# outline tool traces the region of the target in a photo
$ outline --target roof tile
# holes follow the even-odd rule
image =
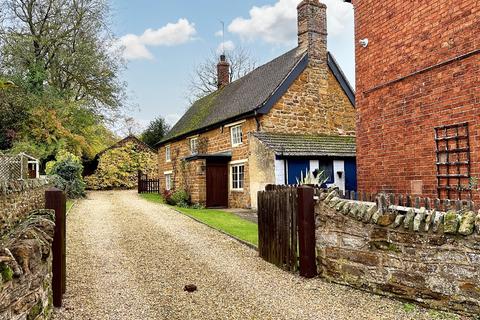
[[[325,156],[348,157],[354,157],[356,153],[355,137],[347,136],[333,136],[311,135],[303,135],[287,134],[273,133],[257,132],[252,134],[269,148],[273,150],[277,155],[290,156]]]

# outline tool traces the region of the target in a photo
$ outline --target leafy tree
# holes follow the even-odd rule
[[[5,80],[0,80],[0,149],[13,148],[13,152],[25,151],[41,159],[50,158],[61,150],[66,150],[78,156],[90,158],[113,142],[115,138],[111,131],[107,129],[106,123],[122,109],[124,98],[124,84],[119,81],[118,75],[123,66],[119,51],[111,49],[115,40],[108,27],[108,0],[0,0],[0,78],[12,80],[15,85]]]
[[[191,103],[198,99],[203,97],[217,90],[217,65],[219,60],[219,56],[214,50],[203,62],[202,62],[195,67],[188,86],[188,95],[187,97]],[[256,60],[249,51],[241,47],[238,47],[225,53],[227,60],[230,65],[230,82],[242,77],[256,68]]]
[[[78,156],[82,156],[86,158],[92,158],[115,140],[114,135],[103,125],[98,116],[81,107],[78,102],[68,102],[55,95],[47,93],[40,95],[28,94],[27,91],[19,103],[25,115],[15,132],[15,139],[12,146],[13,152],[26,152],[41,159],[46,159],[62,150],[68,151]]]
[[[28,115],[25,109],[21,107],[21,102],[24,98],[20,91],[7,82],[0,81],[0,150],[8,149],[12,147],[14,141],[18,136],[21,127],[24,121],[27,119]]]
[[[119,51],[113,50],[114,37],[108,28],[108,1],[101,0],[0,0],[3,22],[0,26],[1,59],[0,66],[5,74],[21,74],[26,78],[31,92],[38,93],[43,91],[47,85],[56,88],[61,96],[70,101],[81,101],[83,106],[97,113],[103,110],[115,110],[123,104],[124,85],[118,80],[118,72],[123,66]]]
[[[152,147],[154,147],[156,143],[160,141],[168,132],[170,130],[170,126],[166,123],[165,119],[159,116],[150,122],[147,128],[143,133],[141,137],[141,140]]]
[[[47,163],[47,174],[51,176],[53,182],[56,187],[66,192],[68,198],[77,198],[85,196],[85,184],[82,178],[83,167],[79,158],[68,152],[62,151],[57,154],[56,160]]]

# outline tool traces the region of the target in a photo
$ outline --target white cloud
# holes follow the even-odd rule
[[[233,41],[229,40],[226,41],[219,44],[216,50],[217,54],[220,54],[224,52],[231,51],[235,49],[235,45]]]
[[[219,30],[214,33],[215,37],[222,37],[223,35],[223,30]]]
[[[275,44],[294,44],[297,39],[297,12],[296,7],[301,0],[279,0],[273,5],[267,5],[259,7],[254,6],[250,9],[248,18],[238,17],[231,22],[228,27],[229,32],[237,34],[244,40],[253,40],[260,39],[268,43]],[[353,13],[351,5],[337,0],[322,0],[327,6],[327,25],[329,34],[334,35],[341,33],[346,24],[351,24]]]
[[[175,23],[169,23],[158,29],[147,29],[140,35],[128,34],[120,38],[119,42],[123,49],[124,56],[127,60],[142,59],[153,59],[153,55],[148,49],[149,46],[173,46],[185,43],[191,40],[196,33],[195,25],[186,19],[182,18]]]

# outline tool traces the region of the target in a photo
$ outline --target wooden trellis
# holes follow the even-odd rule
[[[8,155],[0,153],[0,180],[4,181],[13,180],[20,180],[39,177],[39,161],[33,157],[27,154],[23,153],[16,155]]]
[[[436,157],[437,179],[437,191],[439,199],[470,199],[472,195],[471,179],[470,172],[470,154],[469,137],[468,122],[448,125],[435,128]]]

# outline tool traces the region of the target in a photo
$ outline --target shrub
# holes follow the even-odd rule
[[[178,189],[180,190],[170,191],[165,190],[163,193],[163,197],[164,197],[166,203],[170,205],[182,207],[189,207],[190,199],[190,197],[187,191],[183,189]]]
[[[190,197],[187,191],[183,189],[179,189],[179,190],[174,191],[172,195],[171,194],[171,199],[174,204],[174,205],[185,204],[188,206],[188,205],[190,201]]]
[[[301,171],[301,176],[299,180],[297,177],[297,184],[300,185],[316,185],[320,186],[324,184],[328,181],[328,176],[327,178],[324,172],[325,171],[319,171],[318,169],[314,172],[306,171],[305,176],[303,175],[303,171]]]
[[[182,201],[177,202],[176,206],[178,207],[185,208],[190,208],[189,204],[186,202],[182,200]]]
[[[79,158],[76,156],[66,151],[60,151],[57,155],[55,161],[51,161],[47,163],[46,170],[47,174],[51,176],[51,180],[54,185],[65,192],[68,198],[77,198],[85,196],[85,184],[82,178],[83,167]]]
[[[172,196],[173,192],[170,190],[164,190],[162,195],[166,203],[170,205],[175,205],[172,200]]]
[[[199,203],[195,203],[191,205],[190,208],[195,209],[202,210],[200,209],[205,209],[205,206]]]
[[[134,143],[130,142],[121,147],[111,149],[106,151],[100,156],[98,166],[94,174],[85,178],[88,188],[93,190],[118,189],[132,189],[137,187],[137,178],[138,170],[140,170],[151,178],[158,174],[157,167],[157,161],[155,153],[139,150]]]

